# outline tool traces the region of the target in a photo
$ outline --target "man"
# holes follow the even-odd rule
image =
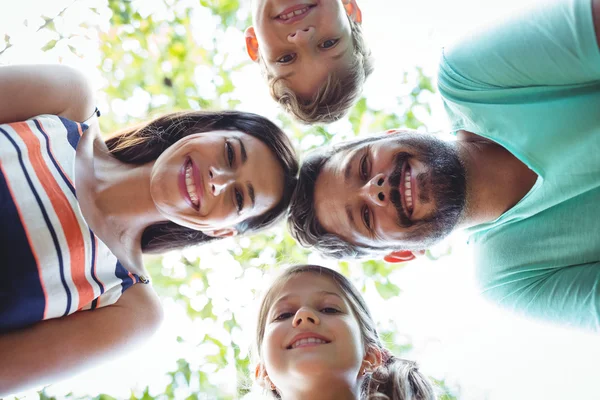
[[[440,64],[439,88],[457,140],[447,143],[430,135],[396,131],[343,144],[311,154],[302,167],[299,186],[292,204],[290,222],[292,233],[300,242],[335,257],[386,255],[388,261],[407,261],[457,228],[467,229],[475,249],[478,276],[485,294],[507,307],[540,318],[600,331],[600,48],[600,0],[568,0],[550,4],[490,28],[444,50]]]

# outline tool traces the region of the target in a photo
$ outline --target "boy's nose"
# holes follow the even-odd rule
[[[292,33],[288,35],[288,40],[290,43],[301,44],[310,42],[314,35],[315,31],[315,27],[308,27],[306,28],[297,30],[297,31]]]

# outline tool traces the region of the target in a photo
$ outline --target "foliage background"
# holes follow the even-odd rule
[[[297,246],[282,225],[263,234],[234,239],[146,260],[155,287],[161,296],[168,314],[164,327],[152,342],[134,351],[132,355],[36,393],[22,394],[28,398],[233,399],[248,395],[253,367],[250,357],[255,300],[276,269],[297,263],[319,263],[334,267],[350,277],[364,293],[378,321],[380,332],[395,355],[419,360],[439,385],[441,400],[503,398],[496,382],[478,378],[468,368],[453,374],[453,364],[462,357],[462,351],[479,351],[462,345],[461,334],[484,336],[487,332],[477,325],[478,314],[512,319],[464,295],[456,300],[467,275],[448,268],[470,263],[462,238],[456,239],[453,254],[449,242],[428,253],[428,258],[410,267],[379,262],[329,262]],[[433,69],[429,53],[415,62],[399,62],[391,71],[389,65],[377,66],[395,79],[372,77],[363,97],[346,119],[326,127],[307,127],[294,123],[271,103],[257,67],[248,61],[243,46],[243,30],[251,24],[248,0],[60,0],[48,2],[25,0],[1,17],[0,63],[55,62],[69,64],[85,70],[98,89],[102,131],[107,133],[167,111],[182,109],[237,109],[261,113],[276,121],[291,137],[302,153],[327,142],[343,140],[363,132],[375,132],[397,127],[438,130],[444,125],[438,116],[441,105],[434,100]],[[510,348],[519,348],[513,333],[505,332]],[[466,310],[469,303],[471,316],[455,316],[457,307]],[[414,39],[398,38],[408,48],[414,45]],[[383,53],[376,38],[373,48]],[[429,275],[420,275],[418,268],[424,269]],[[540,355],[532,352],[531,361]],[[414,287],[422,289],[415,295]]]

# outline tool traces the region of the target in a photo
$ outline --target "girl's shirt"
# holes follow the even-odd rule
[[[27,326],[42,320],[63,317],[78,311],[94,309],[114,304],[126,289],[139,282],[147,282],[146,278],[128,272],[103,242],[98,239],[86,224],[77,200],[74,170],[77,145],[87,126],[57,116],[43,115],[23,122],[0,125],[0,261],[0,332]]]

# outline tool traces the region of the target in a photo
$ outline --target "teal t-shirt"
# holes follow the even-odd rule
[[[470,242],[474,244],[478,278],[484,294],[507,308],[535,317],[593,330],[600,331],[600,53],[594,29],[591,0],[568,0],[548,4],[476,33],[455,45],[444,49],[439,71],[439,88],[454,131],[465,130],[493,140],[507,149],[538,175],[536,184],[521,201],[494,221],[469,229]]]

